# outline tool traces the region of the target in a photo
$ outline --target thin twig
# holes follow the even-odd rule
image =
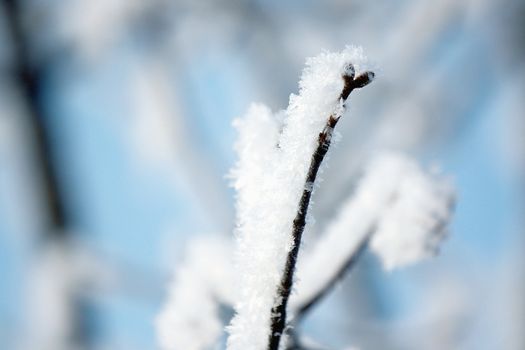
[[[342,114],[329,116],[325,126],[319,135],[317,147],[312,156],[302,195],[299,204],[299,208],[293,223],[292,235],[293,241],[293,248],[288,254],[283,275],[278,290],[277,305],[272,308],[271,329],[268,348],[270,350],[278,350],[281,338],[286,326],[286,310],[289,297],[291,293],[294,273],[302,236],[306,223],[306,218],[314,182],[321,164],[330,146],[334,129]],[[346,64],[342,77],[344,81],[344,87],[339,97],[339,101],[345,102],[349,95],[354,89],[364,87],[373,80],[374,72],[366,72],[355,77],[355,70],[352,64]]]
[[[295,319],[296,322],[299,322],[313,306],[317,304],[334,286],[337,282],[341,280],[345,274],[349,272],[356,264],[366,249],[368,245],[371,234],[367,234],[365,238],[361,241],[357,248],[338,269],[331,279],[329,279],[325,285],[320,287],[314,295],[308,300],[298,307]]]

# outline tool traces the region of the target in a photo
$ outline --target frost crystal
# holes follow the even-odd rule
[[[361,48],[348,47],[340,53],[325,52],[307,60],[299,86],[299,95],[292,94],[281,125],[279,117],[272,115],[268,108],[260,105],[252,106],[245,117],[235,122],[240,136],[236,148],[239,160],[232,173],[237,194],[237,244],[235,257],[240,295],[235,307],[236,314],[229,327],[228,350],[264,350],[268,345],[272,308],[280,301],[275,299],[287,254],[292,248],[292,223],[297,211],[300,197],[305,185],[306,176],[318,136],[330,115],[340,113],[341,106],[338,98],[343,88],[342,71],[349,61],[353,64],[357,74],[365,70],[366,61]]]
[[[371,239],[371,248],[381,259],[385,268],[389,270],[397,267],[401,267],[421,260],[436,254],[441,242],[446,236],[448,223],[451,216],[455,197],[455,193],[449,181],[436,175],[426,173],[415,163],[406,160],[405,172],[399,184],[396,196],[386,212],[382,216],[377,227],[377,231]]]

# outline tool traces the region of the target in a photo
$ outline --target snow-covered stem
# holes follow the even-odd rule
[[[337,215],[327,228],[327,231],[311,250],[306,253],[298,267],[299,282],[297,287],[298,293],[294,295],[290,303],[295,322],[299,322],[306,312],[314,305],[355,265],[363,251],[368,248],[380,258],[386,270],[414,263],[435,254],[441,242],[446,236],[446,228],[452,212],[455,193],[446,178],[425,171],[409,158],[403,155],[387,152],[375,158],[369,165],[355,192],[343,206]]]
[[[342,110],[328,117],[325,127],[319,135],[316,148],[312,156],[303,191],[299,204],[297,213],[293,222],[292,236],[293,242],[293,247],[290,251],[287,256],[284,272],[277,292],[279,297],[275,298],[281,302],[272,308],[271,330],[269,340],[268,350],[278,350],[280,341],[286,325],[286,310],[288,302],[292,289],[294,274],[302,236],[306,223],[306,219],[312,191],[317,175],[318,171],[325,156],[329,149],[333,135],[334,129],[342,114]],[[374,72],[366,72],[355,77],[355,70],[352,64],[348,63],[344,70],[342,77],[344,81],[344,86],[339,98],[344,108],[344,103],[354,88],[360,88],[365,86],[371,82],[374,76]]]

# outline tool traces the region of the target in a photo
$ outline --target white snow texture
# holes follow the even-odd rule
[[[338,98],[344,85],[341,75],[348,62],[355,66],[356,75],[366,71],[366,60],[360,48],[348,47],[340,53],[325,52],[307,60],[299,86],[299,95],[291,95],[288,108],[275,114],[263,104],[253,104],[245,116],[234,121],[239,137],[235,147],[239,159],[231,173],[236,193],[237,222],[234,247],[219,239],[201,239],[191,244],[186,263],[178,271],[165,308],[157,319],[157,330],[162,350],[196,350],[214,348],[222,334],[223,326],[217,315],[220,303],[234,306],[235,314],[228,328],[227,350],[262,350],[268,347],[272,308],[278,304],[277,292],[288,252],[292,249],[292,226],[318,136],[330,115],[340,116],[344,110]],[[369,163],[353,195],[345,203],[326,231],[310,250],[300,252],[297,269],[298,276],[289,306],[291,315],[320,291],[332,280],[365,239],[370,239],[369,247],[381,260],[386,270],[404,266],[433,255],[445,236],[454,201],[454,190],[447,179],[425,171],[407,156],[385,151]],[[307,184],[306,188],[312,190],[316,184]],[[281,345],[287,342],[283,337]]]
[[[232,267],[231,254],[232,248],[229,241],[218,237],[209,236],[193,240],[190,244],[184,263],[177,269],[176,278],[170,287],[167,303],[157,318],[156,325],[158,341],[161,349],[166,350],[200,350],[212,348],[223,333],[223,324],[219,317],[219,303],[231,305],[235,294],[232,288]]]
[[[389,270],[411,264],[436,254],[442,241],[447,235],[447,227],[452,215],[455,199],[455,191],[449,180],[436,174],[425,172],[413,161],[405,157],[397,155],[390,155],[391,161],[396,160],[399,164],[401,172],[395,195],[387,210],[383,213],[379,220],[376,231],[372,237],[370,246],[373,252],[379,256],[385,269]],[[387,172],[384,176],[389,176]]]
[[[235,168],[232,173],[237,194],[237,219],[235,264],[238,275],[239,298],[235,305],[235,315],[228,329],[230,334],[227,345],[229,350],[261,350],[267,347],[269,337],[271,310],[276,304],[276,291],[281,278],[287,254],[292,248],[292,224],[298,208],[299,200],[305,184],[305,180],[318,135],[331,114],[340,115],[342,107],[338,98],[343,88],[342,72],[348,62],[354,64],[357,75],[365,70],[366,61],[361,48],[349,47],[339,53],[326,52],[307,60],[299,86],[299,95],[291,94],[288,108],[274,116],[269,109],[261,105],[253,105],[245,117],[235,122],[240,138],[236,146],[239,158]]]

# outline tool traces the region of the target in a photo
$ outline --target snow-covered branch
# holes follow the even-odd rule
[[[333,286],[349,269],[367,246],[379,256],[385,268],[390,269],[416,262],[434,254],[445,235],[454,202],[454,191],[448,180],[435,174],[426,172],[408,157],[397,153],[385,152],[374,159],[369,165],[355,193],[342,207],[339,213],[310,252],[306,252],[298,267],[299,280],[297,288],[298,292],[291,301],[292,307],[298,318],[328,292]]]
[[[344,110],[344,103],[352,89],[364,86],[372,80],[374,74],[364,69],[365,59],[360,48],[348,47],[340,53],[324,53],[308,60],[301,79],[299,95],[291,95],[288,109],[273,117],[267,108],[251,109],[243,122],[236,122],[242,133],[237,147],[239,160],[233,174],[238,195],[238,217],[236,263],[239,274],[239,299],[235,306],[236,314],[229,328],[230,336],[228,340],[228,349],[277,349],[286,326],[286,308],[291,289],[296,260],[302,234],[308,220],[307,211],[318,170],[332,140],[333,130]],[[243,134],[242,130],[250,131]]]
[[[292,233],[293,243],[293,248],[288,254],[282,278],[278,289],[278,293],[276,305],[272,309],[272,320],[269,349],[273,350],[277,350],[279,347],[280,340],[286,326],[287,305],[292,289],[294,274],[302,236],[306,223],[306,218],[313,188],[319,169],[330,146],[335,127],[344,110],[340,110],[328,117],[325,127],[319,135],[316,148],[312,156],[302,195],[299,204],[299,208],[293,223],[293,229]],[[363,87],[370,83],[374,76],[374,72],[366,72],[355,78],[355,70],[352,64],[347,64],[342,75],[344,86],[339,98],[344,108],[344,103],[353,89]]]
[[[389,152],[382,153],[369,163],[355,192],[345,203],[319,240],[307,251],[300,253],[300,245],[303,232],[312,220],[308,213],[310,201],[323,161],[334,139],[334,129],[345,109],[345,102],[352,90],[366,85],[375,77],[367,68],[361,48],[349,47],[339,53],[324,53],[308,60],[300,82],[299,95],[291,95],[288,109],[275,113],[261,103],[252,105],[245,116],[233,122],[240,136],[235,146],[239,159],[231,174],[236,192],[237,223],[234,247],[218,242],[203,240],[192,245],[186,263],[179,270],[165,309],[158,319],[157,328],[163,349],[205,349],[217,343],[223,325],[217,315],[221,303],[234,307],[235,314],[228,327],[228,350],[260,350],[299,346],[297,334],[286,338],[287,311],[293,315],[296,322],[332,288],[358,260],[361,254],[368,248],[380,257],[386,270],[410,264],[434,254],[445,235],[454,200],[454,192],[448,181],[442,177],[425,171],[407,156]],[[297,263],[299,279],[293,281]]]

